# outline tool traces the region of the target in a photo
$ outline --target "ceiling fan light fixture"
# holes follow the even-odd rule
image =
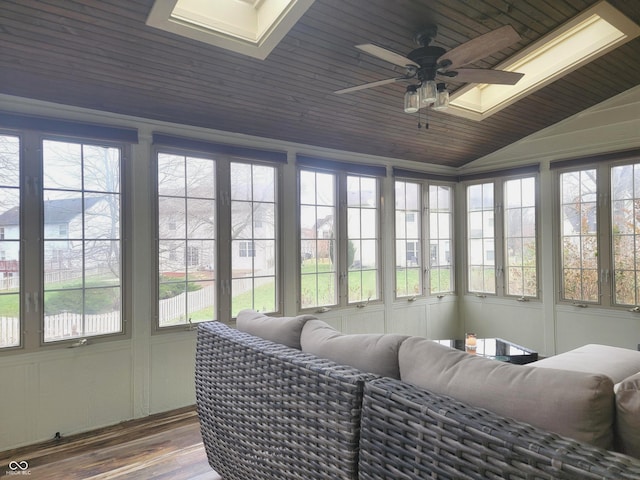
[[[449,93],[444,83],[437,83],[437,94],[436,99],[432,107],[433,110],[444,110],[448,108],[449,104]]]
[[[404,113],[415,113],[419,111],[420,105],[420,96],[418,92],[418,85],[409,85],[406,90],[404,98]]]
[[[435,80],[424,80],[421,85],[419,91],[420,96],[422,104],[430,104],[436,102],[437,92],[437,86]]]

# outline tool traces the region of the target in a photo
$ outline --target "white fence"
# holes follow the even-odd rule
[[[213,308],[215,296],[215,288],[212,284],[198,290],[189,292],[184,292],[174,297],[159,301],[159,322],[160,326],[186,322],[186,310],[188,306],[189,312],[195,312],[207,308]]]
[[[109,313],[94,315],[85,315],[68,312],[55,315],[49,315],[45,317],[44,340],[49,341],[61,340],[67,338],[90,336],[119,332],[121,329],[120,312],[114,311]],[[0,317],[0,347],[18,346],[20,342],[20,336],[19,319],[15,317]]]
[[[0,347],[4,347],[17,346],[20,344],[20,326],[19,319],[15,317],[0,317]]]
[[[53,270],[44,272],[44,279],[45,285],[49,285],[53,283],[69,281],[83,278],[82,277],[82,270]],[[17,271],[12,276],[0,277],[0,290],[7,290],[18,289],[20,286],[20,277]],[[98,276],[109,274],[113,274],[113,271],[106,267],[99,267],[85,270],[85,277]]]
[[[119,310],[102,314],[85,315],[67,312],[55,315],[49,315],[45,317],[45,323],[44,335],[45,341],[50,341],[59,340],[70,337],[77,337],[90,336],[114,333],[121,331],[121,316]]]
[[[45,320],[44,341],[52,341],[70,338],[98,335],[119,332],[121,328],[121,316],[119,311],[115,311],[103,314],[89,315],[66,312],[55,315],[46,315]],[[160,325],[167,325],[186,322],[185,314],[187,305],[191,313],[207,308],[214,308],[215,288],[211,285],[196,291],[183,293],[179,295],[159,302],[159,313]],[[0,347],[18,346],[20,342],[20,328],[19,319],[15,317],[0,317]]]

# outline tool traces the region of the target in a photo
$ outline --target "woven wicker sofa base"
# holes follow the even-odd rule
[[[235,330],[217,322],[199,323],[196,357],[196,397],[202,435],[209,463],[225,480],[303,480],[510,479],[576,479],[640,480],[640,460],[600,449],[529,426],[392,379],[376,376]]]
[[[360,446],[360,478],[365,480],[392,479],[396,480],[433,478],[457,480],[470,479],[573,479],[577,480],[596,479],[626,480],[640,479],[640,461],[553,434],[516,421],[499,417],[488,411],[466,405],[446,396],[433,394],[397,380],[384,378],[367,383],[365,387]]]
[[[225,480],[272,480],[289,479],[304,480],[319,479],[324,480],[357,479],[360,420],[364,383],[375,376],[237,331],[218,323],[199,324],[196,360],[196,395],[202,435],[209,463]]]

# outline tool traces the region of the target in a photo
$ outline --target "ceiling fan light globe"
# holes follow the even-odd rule
[[[422,104],[430,104],[435,102],[437,95],[437,86],[435,81],[431,80],[423,81],[420,87],[419,92]]]
[[[432,110],[444,110],[448,108],[449,104],[449,92],[445,89],[440,89],[439,87],[437,94],[436,100],[432,106]]]
[[[420,106],[420,96],[415,86],[408,87],[404,97],[404,113],[415,113],[419,110]]]

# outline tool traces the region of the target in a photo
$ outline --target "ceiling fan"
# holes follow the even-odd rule
[[[448,79],[466,83],[478,83],[515,85],[525,74],[491,69],[461,68],[518,42],[521,38],[511,25],[506,25],[468,41],[448,51],[441,47],[429,45],[437,33],[437,26],[431,25],[416,34],[413,41],[420,46],[404,56],[374,44],[357,45],[356,48],[376,57],[406,69],[405,75],[350,87],[336,91],[335,94],[342,94],[402,81],[417,81],[421,83],[409,85],[405,94],[405,113],[415,113],[419,108],[430,105],[436,110],[448,107],[448,95],[444,81]],[[441,83],[436,83],[437,78]]]

